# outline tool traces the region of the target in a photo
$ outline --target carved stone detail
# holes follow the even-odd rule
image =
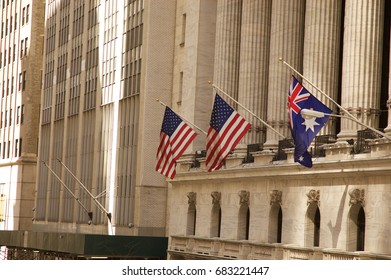
[[[306,195],[308,199],[307,200],[307,206],[311,204],[312,203],[316,203],[319,207],[320,203],[320,190],[317,190],[311,189]]]
[[[277,204],[282,204],[282,191],[276,190],[272,190],[270,193],[270,205]]]
[[[365,190],[363,189],[353,189],[349,191],[350,200],[349,202],[349,206],[354,205],[359,205],[364,206],[365,202]]]
[[[248,191],[243,190],[238,193],[238,194],[240,198],[240,205],[246,204],[249,205],[250,199],[249,200],[250,196],[250,192]]]
[[[212,201],[212,203],[213,205],[220,204],[221,198],[221,192],[219,192],[215,191],[211,193]]]
[[[194,204],[195,206],[196,202],[197,194],[194,192],[189,192],[187,193],[188,201],[189,206],[190,204]]]

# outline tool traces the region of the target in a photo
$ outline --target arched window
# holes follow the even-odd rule
[[[187,217],[187,222],[186,235],[195,235],[196,225],[196,208],[194,204],[189,204],[188,208]]]
[[[186,235],[195,235],[196,231],[196,213],[197,215],[196,206],[196,198],[197,196],[195,192],[189,192],[188,194],[187,192],[188,202],[187,221],[186,231]]]
[[[313,202],[309,204],[306,215],[305,236],[305,246],[308,247],[313,247],[311,246],[317,247],[319,246],[320,238],[320,213],[318,205],[316,202]]]
[[[221,231],[221,209],[220,204],[214,204],[212,208],[211,219],[211,230],[210,237],[220,237]]]
[[[348,223],[348,239],[347,250],[352,251],[364,251],[365,247],[365,212],[363,208],[360,204],[353,204],[349,212]]]
[[[283,220],[282,210],[280,204],[276,203],[273,203],[271,207],[269,215],[269,230],[268,239],[269,243],[281,243],[282,241],[282,218]]]
[[[240,207],[239,212],[238,219],[238,240],[247,240],[249,239],[250,219],[250,210],[248,205],[246,204],[242,204]]]

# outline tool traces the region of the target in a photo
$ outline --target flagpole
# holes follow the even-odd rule
[[[336,117],[340,117],[349,119],[369,129],[386,138],[390,140],[391,140],[391,137],[380,131],[367,125],[366,124],[361,122],[347,110],[336,102],[336,101],[329,96],[316,86],[309,80],[297,70],[280,57],[279,60],[282,62],[307,82],[314,88],[329,100],[333,103],[340,109],[350,117],[348,117],[340,115],[336,115],[328,114],[331,116]]]
[[[285,136],[280,133],[255,114],[233,98],[225,92],[220,88],[214,84],[211,85],[220,92],[222,93],[230,99],[237,104],[243,109],[253,116],[255,118],[258,120],[273,131],[274,132],[284,139],[286,138]],[[210,80],[209,83],[210,84],[211,84]]]
[[[176,114],[186,122],[190,124],[190,125],[194,127],[206,135],[207,135],[207,132],[203,130],[199,127],[193,123],[187,120],[187,119],[175,112]],[[158,99],[155,100],[158,102],[163,106],[168,107],[167,105]]]

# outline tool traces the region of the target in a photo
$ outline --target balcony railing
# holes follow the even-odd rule
[[[387,256],[386,255],[374,254],[367,252],[348,252],[337,249],[319,248],[320,247],[307,248],[289,244],[271,244],[247,241],[233,240],[226,240],[218,238],[204,238],[192,236],[171,236],[168,250],[169,258],[174,259],[230,259],[253,260],[391,260],[391,255]]]

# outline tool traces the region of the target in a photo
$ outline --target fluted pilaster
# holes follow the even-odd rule
[[[388,99],[387,103],[388,113],[388,124],[384,131],[387,135],[391,135],[391,71],[389,71],[389,76],[388,85],[389,83],[388,92]],[[391,68],[391,50],[390,48],[389,64],[389,68]],[[390,37],[390,47],[391,45],[391,35]],[[391,31],[390,32],[391,34]]]
[[[214,74],[214,83],[231,96],[237,100],[238,92],[238,87],[240,44],[241,11],[242,5],[242,0],[218,0],[217,5],[216,36],[216,40]]]
[[[280,0],[274,0],[272,6],[269,67],[268,92],[268,104],[267,121],[272,127],[280,133],[286,136],[291,136],[288,125],[287,102],[287,97],[291,71],[279,61],[280,56],[291,65],[300,71],[302,70],[302,59],[303,49],[305,0],[294,0],[290,1]],[[276,148],[281,137],[270,129],[267,129],[267,140],[264,146],[271,148]]]
[[[270,34],[271,6],[271,0],[244,0],[242,8],[241,42],[240,49],[240,61],[239,82],[238,101],[262,119],[266,121],[267,111],[267,95],[269,56]],[[242,115],[246,117],[253,124],[251,129],[244,138],[245,144],[264,143],[266,136],[266,127],[258,121],[247,114],[243,111]]]
[[[306,0],[305,28],[304,43],[303,68],[303,75],[310,81],[330,97],[334,100],[338,100],[339,67],[340,47],[341,18],[342,14],[342,0],[330,0],[326,1],[310,0]],[[315,91],[304,79],[302,84],[315,96],[335,112],[337,111],[337,106],[331,102],[320,93]],[[325,127],[321,130],[319,134],[335,134],[335,119],[330,119]]]
[[[355,116],[362,122],[372,127],[377,128],[379,123],[382,57],[384,8],[384,0],[346,0],[343,55],[342,94],[342,106]],[[340,140],[345,140],[357,137],[357,130],[365,129],[355,122],[347,119],[341,119],[341,131],[338,136]]]

